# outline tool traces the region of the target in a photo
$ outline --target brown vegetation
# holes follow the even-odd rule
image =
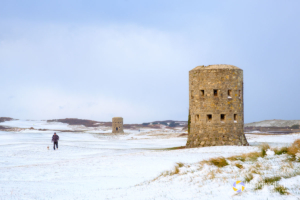
[[[207,161],[202,161],[205,163],[217,166],[218,167],[223,167],[229,165],[225,158],[223,157],[218,157],[216,158],[212,158]]]
[[[289,147],[287,149],[287,153],[293,157],[294,159],[296,156],[296,154],[300,152],[300,139],[296,139],[298,140],[295,140],[293,144]]]

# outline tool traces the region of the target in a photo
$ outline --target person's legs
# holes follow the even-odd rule
[[[55,141],[53,144],[53,148],[55,151]]]
[[[56,147],[58,150],[58,142],[56,142]]]

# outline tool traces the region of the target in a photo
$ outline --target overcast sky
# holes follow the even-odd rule
[[[285,1],[281,0],[205,1],[194,1],[158,0],[144,1],[138,0],[100,1],[74,0],[28,1],[0,0],[0,87],[1,91],[0,108],[0,116],[22,119],[52,119],[73,117],[103,121],[110,121],[113,116],[124,116],[124,123],[138,123],[159,120],[188,120],[188,71],[199,65],[220,64],[231,64],[244,69],[245,122],[250,122],[271,119],[300,119],[300,4],[298,0]]]

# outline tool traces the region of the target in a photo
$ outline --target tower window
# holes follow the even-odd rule
[[[236,124],[237,120],[237,114],[234,114],[234,121]]]
[[[192,91],[191,89],[191,99],[194,99],[193,89]]]
[[[213,115],[209,114],[207,116],[207,122],[211,122],[212,120],[212,116]]]
[[[199,114],[197,114],[196,117],[196,121],[199,121]]]
[[[200,90],[200,96],[204,96],[205,92],[204,94],[204,90]]]
[[[228,98],[232,98],[232,90],[228,90]]]
[[[239,92],[239,98],[241,98],[241,90],[237,91]]]
[[[218,90],[215,89],[214,92],[214,96],[218,96]]]
[[[221,122],[223,122],[224,124],[225,120],[226,115],[225,114],[221,114],[221,118],[220,116]]]

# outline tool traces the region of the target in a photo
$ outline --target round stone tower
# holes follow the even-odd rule
[[[112,133],[124,133],[123,128],[123,118],[121,117],[115,117],[113,118],[112,119]]]
[[[243,92],[243,70],[237,67],[230,65],[211,65],[207,66],[199,66],[189,71],[189,129],[188,138],[186,146],[189,147],[217,146],[226,145],[249,145],[244,134],[244,115]]]

